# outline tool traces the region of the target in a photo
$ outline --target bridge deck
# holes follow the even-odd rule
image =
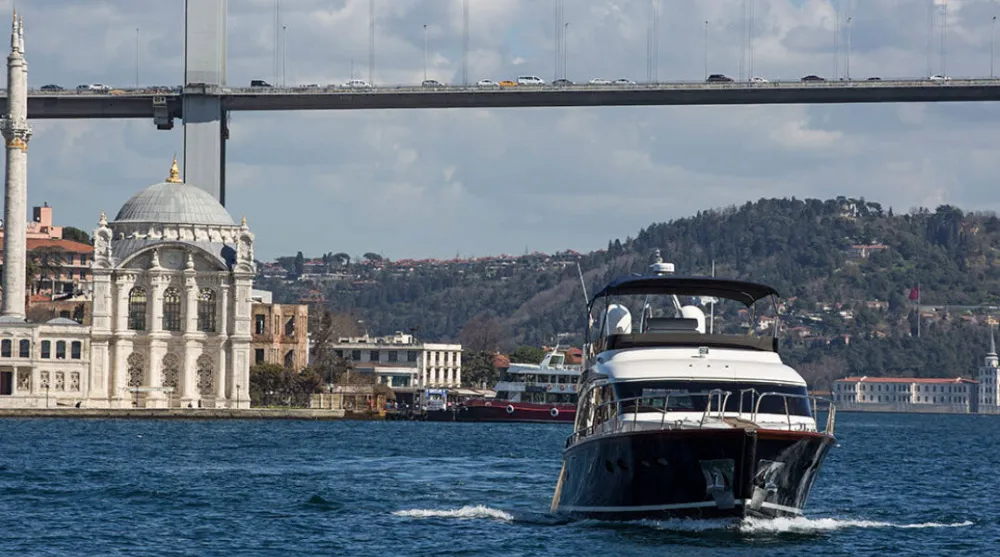
[[[235,111],[414,109],[469,108],[520,108],[541,107],[811,104],[958,102],[1000,101],[1000,79],[956,79],[949,81],[910,80],[803,82],[778,82],[759,84],[735,83],[671,83],[606,86],[579,85],[564,87],[516,87],[493,89],[458,86],[430,88],[408,86],[349,89],[338,87],[299,88],[240,88],[191,86],[165,91],[142,89],[103,92],[81,91],[29,91],[29,118],[152,118],[154,98],[166,104],[169,115],[175,118],[183,118],[181,98],[185,95],[205,95],[221,97],[224,109]]]

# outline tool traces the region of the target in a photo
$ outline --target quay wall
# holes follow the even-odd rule
[[[342,410],[281,409],[262,408],[258,409],[103,409],[69,408],[51,408],[47,409],[27,408],[15,409],[3,407],[0,411],[0,418],[68,418],[91,419],[158,419],[191,420],[254,419],[313,420],[370,419],[382,419],[377,413],[372,415],[357,413],[346,413]]]

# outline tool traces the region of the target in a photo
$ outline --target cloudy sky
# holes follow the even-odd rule
[[[461,256],[599,248],[648,224],[765,196],[830,197],[838,195],[862,196],[902,210],[951,202],[969,209],[1000,209],[997,191],[1000,108],[991,104],[732,107],[679,107],[234,113],[228,150],[228,208],[236,219],[245,214],[258,237],[257,256],[266,260],[283,254],[376,251],[392,258]],[[856,77],[926,76],[929,68],[956,76],[990,75],[992,16],[1000,13],[997,1],[951,1],[947,7],[944,61],[941,56],[941,18],[929,27],[930,0],[754,0],[754,75],[794,80],[810,72],[833,78],[847,73],[846,26],[835,49],[835,22],[851,17],[850,73]],[[183,0],[22,0],[31,86],[100,82],[120,86],[135,85],[137,27],[139,81],[143,84],[180,84],[183,68]],[[29,204],[51,203],[59,223],[92,229],[102,209],[112,216],[131,194],[166,177],[172,155],[182,152],[182,127],[158,132],[149,120],[35,121],[29,161]],[[341,83],[352,76],[368,79],[368,0],[281,0],[286,84]],[[429,77],[453,84],[462,78],[462,0],[376,0],[375,83],[418,83],[423,77],[423,25],[427,25]],[[555,75],[554,0],[470,0],[469,80],[532,74],[551,80]],[[568,78],[582,82],[594,77],[646,79],[649,0],[565,0]],[[709,71],[740,77],[745,0],[660,0],[658,74],[661,80],[703,80],[707,20]],[[228,83],[239,86],[257,78],[280,82],[275,53],[274,0],[229,0]],[[9,14],[11,0],[0,1]]]

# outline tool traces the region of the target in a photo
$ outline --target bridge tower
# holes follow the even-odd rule
[[[185,59],[184,94],[182,103],[184,135],[184,182],[205,189],[225,206],[225,142],[228,137],[228,115],[219,96],[207,94],[214,88],[226,86],[227,0],[185,0]]]

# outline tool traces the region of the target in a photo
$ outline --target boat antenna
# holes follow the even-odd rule
[[[654,276],[666,276],[674,274],[675,268],[674,263],[664,263],[660,251],[657,247],[654,251],[650,268],[650,270]],[[680,315],[682,306],[677,296],[672,294],[672,298],[677,314]]]
[[[576,265],[581,283],[583,293],[585,300],[585,306],[589,306],[589,298],[585,281],[580,264],[577,260]]]

